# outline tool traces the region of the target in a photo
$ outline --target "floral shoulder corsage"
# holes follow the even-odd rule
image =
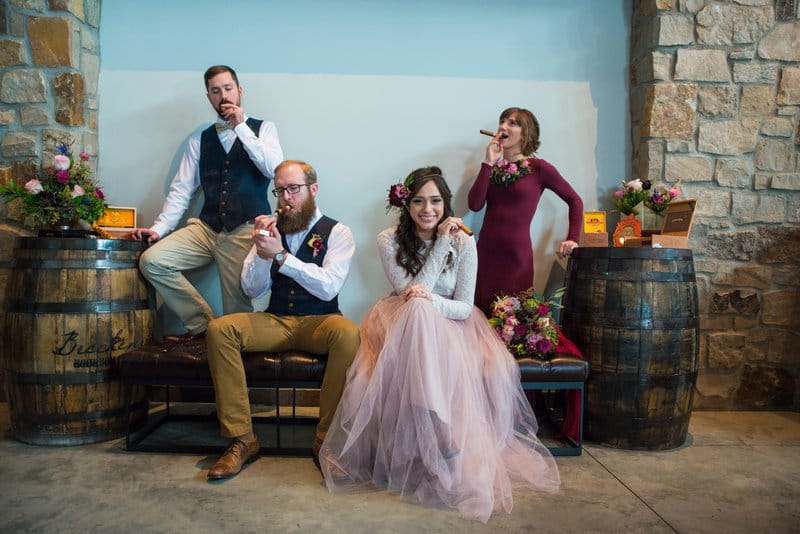
[[[321,235],[314,233],[306,244],[313,249],[312,256],[314,259],[320,251],[324,249],[324,243],[323,239]]]
[[[509,162],[504,159],[499,159],[492,167],[491,182],[498,185],[509,186],[531,172],[529,159],[527,159],[517,162]]]

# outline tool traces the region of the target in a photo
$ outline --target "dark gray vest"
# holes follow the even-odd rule
[[[271,213],[268,197],[268,188],[270,179],[263,175],[250,158],[238,137],[226,155],[214,125],[202,132],[201,137],[199,168],[201,185],[204,193],[205,201],[199,218],[211,227],[215,232],[219,232],[224,228],[228,231],[259,215]],[[257,136],[262,121],[249,118],[246,123]]]

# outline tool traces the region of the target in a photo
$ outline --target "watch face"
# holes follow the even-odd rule
[[[279,262],[282,261],[283,261],[285,255],[283,252],[279,252],[275,254],[274,259]]]

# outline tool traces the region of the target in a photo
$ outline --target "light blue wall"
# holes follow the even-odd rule
[[[138,206],[141,225],[149,225],[158,212],[188,133],[214,119],[203,92],[201,72],[210,64],[227,63],[237,69],[245,92],[243,105],[250,115],[275,121],[287,156],[309,160],[320,172],[322,209],[354,228],[359,254],[342,297],[344,311],[357,320],[386,288],[375,256],[374,233],[393,222],[382,210],[385,188],[415,167],[439,162],[455,192],[457,213],[466,213],[465,197],[480,161],[487,139],[475,134],[479,128],[492,128],[501,109],[516,104],[533,110],[543,126],[540,155],[555,165],[584,198],[586,209],[605,208],[606,193],[625,175],[629,158],[626,80],[629,0],[429,1],[244,1],[212,2],[204,0],[104,0],[101,29],[100,128],[100,176],[113,204]],[[532,228],[536,259],[536,284],[540,290],[552,265],[554,244],[565,235],[566,207],[553,195],[545,196]],[[196,276],[215,305],[213,277],[206,271]],[[479,227],[481,218],[472,214],[469,221]]]

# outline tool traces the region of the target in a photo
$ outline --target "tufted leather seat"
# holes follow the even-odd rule
[[[569,382],[586,381],[589,370],[588,362],[569,354],[557,353],[549,360],[544,361],[530,358],[518,358],[517,362],[520,368],[522,382]]]
[[[118,370],[125,381],[140,383],[211,385],[211,375],[207,360],[207,345],[203,340],[180,344],[150,344],[130,351],[120,356],[117,362]],[[326,355],[314,355],[298,351],[289,351],[281,353],[259,352],[242,353],[248,384],[255,386],[266,383],[272,384],[288,382],[287,387],[292,387],[291,383],[300,382],[315,382],[321,384],[326,366]]]

